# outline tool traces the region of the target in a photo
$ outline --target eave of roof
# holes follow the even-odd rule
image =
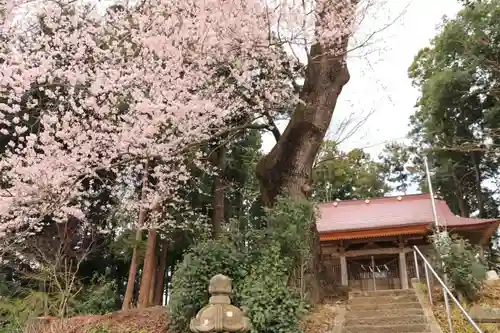
[[[340,201],[319,204],[318,209],[320,213],[317,223],[319,234],[368,232],[372,230],[389,229],[398,229],[410,226],[432,228],[434,222],[431,203],[429,194],[418,194],[405,196],[376,198],[365,201],[361,200]],[[455,216],[451,211],[444,200],[436,199],[436,208],[440,225],[450,228],[457,229],[500,223],[500,219],[478,219]]]
[[[370,238],[381,237],[393,236],[406,235],[413,235],[426,234],[429,230],[426,225],[411,225],[413,226],[408,226],[378,229],[353,230],[349,231],[332,232],[328,232],[320,233],[320,241],[331,241],[335,240],[356,239]]]
[[[452,225],[445,226],[449,228],[454,230],[459,229],[464,229],[473,227],[489,225],[495,223],[500,225],[500,219],[490,219],[477,223],[468,224]],[[392,227],[385,227],[381,229],[393,229],[397,230],[402,229],[402,230],[413,227],[423,228],[427,231],[434,228],[434,221],[430,221],[428,222],[424,222],[416,224],[403,225],[399,225]],[[349,229],[326,231],[320,231],[319,234],[341,233],[364,232],[368,232],[373,231],[380,230],[380,228],[367,227],[365,228]],[[444,228],[444,225],[439,226]]]

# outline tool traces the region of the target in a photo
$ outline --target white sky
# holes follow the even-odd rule
[[[369,47],[352,54],[349,59],[350,81],[344,88],[334,114],[330,135],[335,136],[336,128],[341,120],[353,113],[355,118],[361,119],[373,109],[374,112],[362,128],[342,144],[343,149],[364,148],[374,155],[378,155],[386,141],[403,140],[409,129],[408,125],[409,117],[414,112],[414,106],[419,94],[418,90],[412,87],[407,71],[419,49],[428,45],[431,38],[436,34],[444,16],[453,16],[461,8],[455,0],[387,0],[382,9],[377,7],[375,15],[370,15],[359,28],[358,36],[360,40],[372,32],[380,29],[403,13],[396,23],[377,35]],[[264,141],[263,150],[268,151],[275,143],[273,138],[266,134]],[[283,129],[286,124],[279,124]]]

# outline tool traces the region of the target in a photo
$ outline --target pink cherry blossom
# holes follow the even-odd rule
[[[298,1],[222,0],[164,0],[140,1],[136,6],[104,14],[94,5],[65,0],[57,1],[41,0],[33,2],[18,0],[0,0],[0,40],[6,39],[10,42],[0,47],[0,131],[13,137],[0,161],[0,169],[10,185],[0,191],[0,233],[27,225],[37,225],[39,216],[53,214],[56,220],[63,221],[70,215],[83,219],[88,208],[82,199],[87,193],[81,185],[84,180],[94,177],[99,170],[110,170],[116,173],[116,182],[112,186],[115,193],[127,192],[134,182],[129,180],[139,173],[146,160],[162,161],[153,170],[158,184],[146,190],[146,202],[142,202],[132,195],[120,199],[134,209],[160,199],[171,205],[178,200],[177,191],[190,176],[183,157],[193,146],[229,129],[234,116],[251,119],[258,118],[264,108],[271,110],[298,102],[288,78],[284,74],[282,45],[319,42],[334,45],[351,29],[355,1],[343,0]],[[265,79],[258,77],[264,71],[261,64],[265,64]]]

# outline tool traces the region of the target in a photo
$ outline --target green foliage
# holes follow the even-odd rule
[[[381,164],[380,168],[385,176],[388,183],[395,185],[394,190],[406,193],[413,180],[413,169],[406,167],[406,165],[409,161],[411,156],[410,150],[405,145],[395,142],[393,142],[386,145],[379,157]]]
[[[136,230],[126,230],[121,234],[110,244],[109,248],[109,252],[113,254],[117,259],[128,260],[132,257],[132,251],[134,246],[138,247],[137,248],[138,261],[139,263],[143,261],[146,247],[146,239],[136,240]]]
[[[487,267],[480,257],[477,249],[466,240],[456,236],[450,237],[446,234],[441,233],[439,236],[433,235],[436,248],[443,262],[443,272],[447,275],[454,290],[470,301],[475,300],[481,288],[486,275]]]
[[[12,333],[22,331],[27,321],[31,318],[39,316],[60,316],[60,302],[67,303],[66,310],[66,315],[70,316],[92,314],[102,314],[116,310],[116,297],[117,295],[115,282],[107,280],[102,276],[95,275],[88,285],[80,285],[76,293],[66,294],[65,291],[61,292],[54,291],[46,292],[28,288],[18,288],[13,292],[0,294],[0,333]]]
[[[413,142],[409,150],[412,154],[412,162],[417,167],[420,180],[420,189],[426,190],[425,170],[421,167],[423,156],[428,156],[433,187],[446,201],[453,212],[458,215],[468,217],[477,212],[480,218],[496,218],[499,212],[498,205],[500,171],[498,158],[500,151],[500,108],[498,83],[500,79],[500,62],[498,56],[500,49],[500,2],[496,0],[462,0],[463,8],[453,19],[445,19],[441,30],[433,39],[430,46],[420,50],[409,69],[409,75],[416,87],[420,88],[421,94],[416,106],[417,110],[410,120],[411,128],[410,136]],[[475,264],[468,268],[464,262],[473,261],[470,257],[474,251],[468,244],[459,244],[455,240],[443,245],[449,260],[458,262],[448,262],[457,289],[463,289],[462,293],[473,297],[483,268]],[[489,259],[491,267],[498,257],[495,247],[497,241],[492,236]],[[486,183],[495,184],[485,188]],[[451,243],[457,243],[452,248]]]
[[[312,237],[310,230],[311,224],[315,217],[315,212],[314,207],[309,201],[305,200],[292,202],[288,199],[278,198],[276,205],[273,209],[266,208],[265,210],[267,223],[269,228],[267,230],[270,235],[264,235],[281,246],[281,251],[285,258],[289,258],[291,261],[290,265],[297,265],[301,264],[301,260],[308,259]]]
[[[500,2],[493,0],[483,1],[464,1],[464,7],[454,19],[445,19],[441,31],[432,41],[430,46],[420,50],[409,70],[409,75],[413,82],[422,92],[417,104],[417,110],[410,120],[412,129],[409,136],[413,139],[412,147],[416,157],[428,156],[434,185],[448,203],[453,212],[462,216],[468,216],[477,210],[480,217],[496,217],[498,213],[498,188],[491,190],[483,188],[486,180],[494,182],[499,178],[498,158],[500,115],[499,92],[498,87],[500,63],[498,57],[500,46]],[[421,180],[425,174],[420,170]]]
[[[297,324],[300,317],[306,313],[307,309],[306,305],[300,296],[298,290],[289,287],[287,283],[289,278],[289,262],[288,258],[284,258],[280,249],[280,244],[277,242],[263,250],[260,257],[251,265],[247,275],[238,285],[240,304],[246,308],[246,315],[251,319],[252,327],[250,333],[259,333],[263,332],[270,333],[291,333],[300,332]]]
[[[116,309],[117,286],[115,281],[111,280],[107,280],[105,276],[100,276],[96,274],[92,279],[91,283],[87,286],[82,288],[82,289],[75,299],[73,299],[70,305],[69,312],[70,315],[97,314],[103,314],[111,312]]]
[[[318,155],[313,171],[313,196],[314,200],[321,202],[331,201],[337,199],[343,200],[356,199],[361,199],[382,196],[390,190],[384,180],[382,165],[374,161],[369,155],[360,149],[355,149],[347,153],[340,151],[336,143],[332,141],[325,141]]]
[[[251,230],[244,235],[235,230],[215,240],[209,240],[198,244],[190,249],[175,271],[172,283],[171,310],[172,328],[178,332],[187,332],[189,321],[201,307],[208,303],[208,285],[210,278],[216,274],[225,274],[233,279],[233,290],[232,301],[234,305],[244,308],[252,324],[252,333],[288,333],[298,332],[297,324],[299,319],[308,308],[304,300],[300,277],[304,275],[296,273],[304,268],[309,258],[310,236],[310,228],[314,215],[313,205],[307,201],[292,203],[281,198],[274,209],[266,210],[267,228],[262,230]]]
[[[41,316],[49,314],[49,304],[51,297],[46,293],[32,289],[23,287],[18,281],[14,282],[6,280],[0,283],[0,333],[7,333],[22,332],[25,324],[32,316]]]
[[[50,299],[45,293],[33,292],[23,297],[0,297],[0,333],[9,333],[22,332],[25,324],[31,317],[44,315],[46,311],[46,305]]]
[[[179,331],[188,330],[189,321],[201,307],[207,304],[209,296],[208,291],[208,284],[211,277],[216,274],[223,274],[229,276],[235,281],[242,279],[246,273],[245,268],[245,259],[244,254],[238,251],[233,243],[226,236],[216,240],[209,240],[198,244],[190,249],[185,255],[183,260],[178,266],[172,280],[172,291],[170,307],[170,313],[172,317],[172,327]]]

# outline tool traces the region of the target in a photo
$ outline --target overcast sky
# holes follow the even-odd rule
[[[386,141],[403,140],[408,131],[408,120],[413,111],[418,95],[418,90],[412,87],[406,72],[419,49],[428,45],[431,38],[436,34],[444,16],[454,16],[460,7],[455,0],[386,0],[382,8],[376,8],[374,13],[367,18],[359,28],[357,38],[361,40],[373,31],[378,30],[402,15],[392,26],[377,34],[371,46],[350,55],[349,64],[351,79],[344,89],[336,108],[331,128],[330,135],[336,136],[338,124],[352,113],[357,119],[361,119],[373,110],[373,113],[361,129],[343,143],[343,149],[364,148],[376,156]],[[266,135],[263,149],[266,151],[274,145],[274,140]]]

